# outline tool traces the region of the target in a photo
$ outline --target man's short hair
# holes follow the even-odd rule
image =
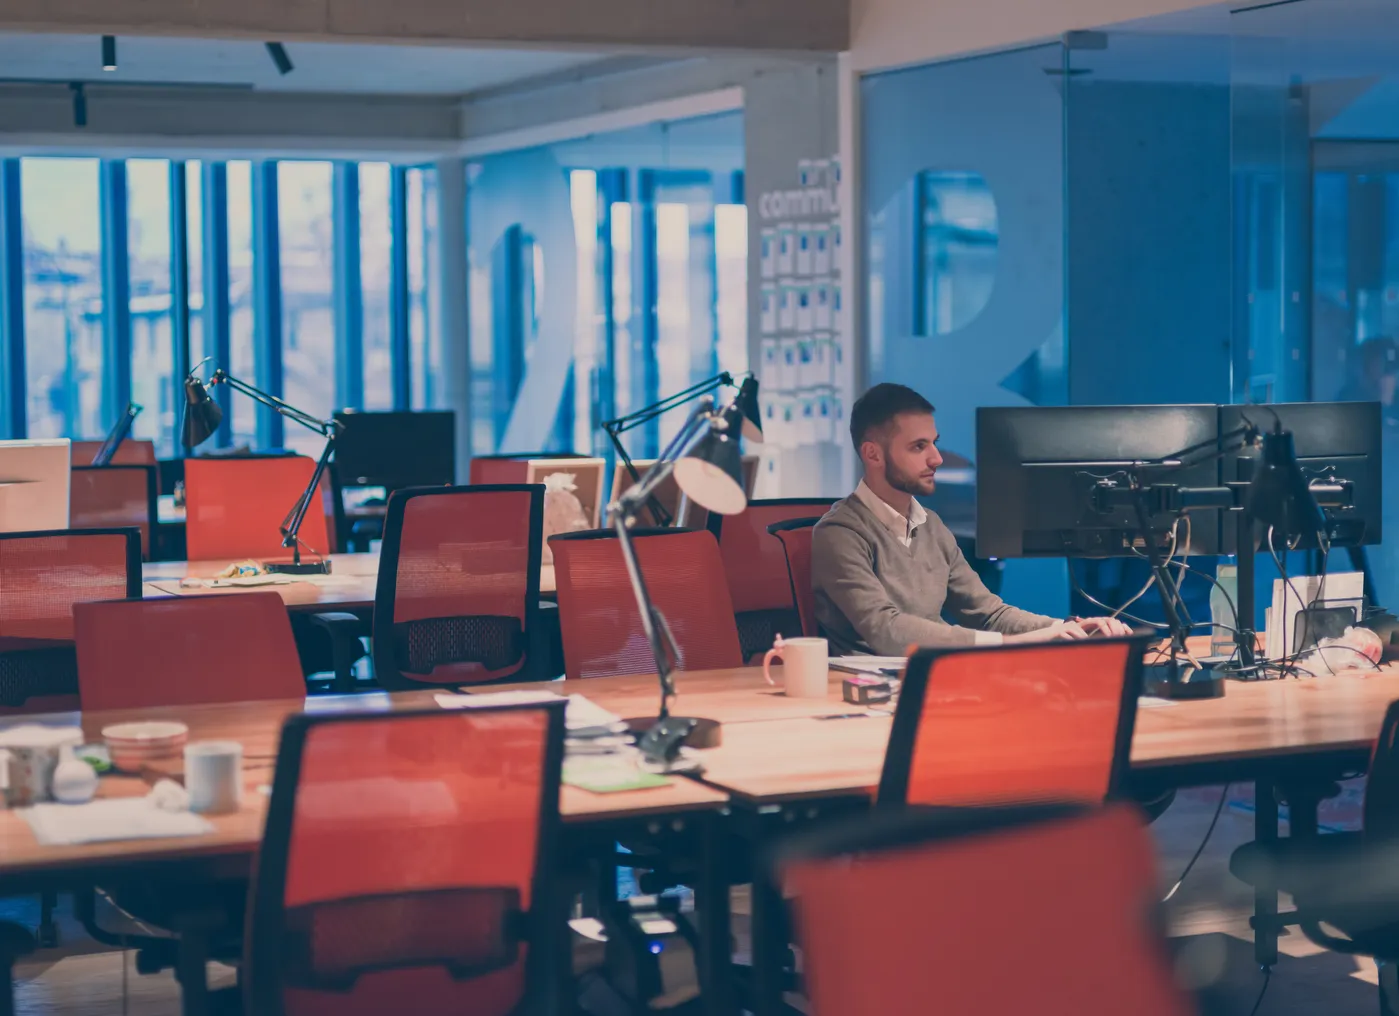
[[[855,401],[850,418],[850,433],[857,454],[865,441],[875,439],[871,434],[885,429],[902,413],[934,414],[934,407],[928,400],[909,387],[894,383],[881,383],[869,389]]]

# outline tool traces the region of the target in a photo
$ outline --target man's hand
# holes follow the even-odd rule
[[[1090,635],[1100,635],[1106,637],[1117,637],[1131,635],[1131,628],[1123,622],[1114,617],[1099,617],[1097,618],[1078,619],[1079,625]]]
[[[1007,636],[1003,640],[1005,644],[1039,643],[1066,640],[1081,640],[1096,636],[1108,637],[1129,635],[1131,631],[1129,627],[1118,619],[1109,617],[1083,619],[1073,618],[1058,622],[1048,627],[1020,634]]]
[[[1089,634],[1079,622],[1074,620],[1058,621],[1051,626],[1024,633],[1006,636],[1003,640],[1004,644],[1015,644],[1038,643],[1065,640],[1080,640],[1088,638]]]

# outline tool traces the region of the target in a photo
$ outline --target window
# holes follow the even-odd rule
[[[278,183],[283,329],[283,398],[292,405],[322,419],[330,416],[336,407],[335,376],[337,350],[333,305],[332,165],[328,162],[279,162]],[[325,440],[300,425],[287,424],[284,434],[285,447],[313,456],[319,455]]]
[[[363,409],[392,409],[394,397],[391,342],[390,287],[392,244],[389,201],[391,167],[386,163],[361,163],[359,168],[360,277],[362,298]]]
[[[98,160],[87,158],[23,158],[21,165],[22,218],[24,251],[26,378],[29,404],[28,429],[30,437],[101,437],[107,429],[100,417],[103,362]]]
[[[409,169],[406,174],[407,206],[407,244],[409,277],[410,361],[412,368],[412,409],[430,409],[444,405],[441,372],[441,337],[434,321],[429,303],[429,284],[436,271],[437,215],[437,170],[425,167]]]
[[[155,440],[158,455],[167,456],[174,454],[175,416],[173,381],[170,190],[169,163],[164,160],[128,160],[127,165],[129,280],[130,291],[132,400],[145,408],[132,427],[134,436]]]
[[[230,341],[231,361],[227,366],[214,363],[211,367],[223,366],[230,374],[253,385],[261,384],[255,366],[252,219],[252,164],[247,161],[232,161],[227,164],[227,195],[229,254]],[[234,446],[255,447],[259,444],[256,407],[247,398],[233,397],[227,403]]]

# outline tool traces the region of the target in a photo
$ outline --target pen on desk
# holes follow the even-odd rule
[[[857,713],[835,714],[833,715],[814,717],[818,720],[824,721],[866,717],[874,715],[865,711],[861,713]]]

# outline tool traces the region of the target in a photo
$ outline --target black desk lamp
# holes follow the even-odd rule
[[[1353,498],[1353,484],[1343,480],[1308,481],[1297,460],[1293,437],[1275,416],[1274,430],[1264,434],[1251,424],[1161,459],[1134,464],[1126,473],[1126,483],[1114,477],[1096,479],[1093,499],[1101,509],[1126,502],[1135,508],[1171,635],[1168,663],[1146,668],[1164,673],[1162,677],[1148,680],[1149,693],[1168,698],[1203,698],[1224,695],[1224,685],[1216,676],[1181,680],[1181,662],[1189,630],[1180,616],[1181,597],[1148,524],[1151,514],[1204,509],[1226,510],[1235,513],[1238,566],[1238,583],[1235,640],[1240,670],[1252,669],[1255,662],[1254,600],[1255,558],[1258,544],[1257,526],[1261,523],[1291,546],[1316,546],[1325,544],[1327,522],[1320,506],[1347,507]],[[1256,469],[1251,456],[1239,459],[1240,475],[1220,486],[1191,488],[1160,481],[1160,475],[1148,484],[1140,473],[1144,467],[1165,468],[1167,473],[1197,465],[1261,445],[1263,459]]]
[[[608,435],[622,463],[626,466],[634,485],[641,483],[641,477],[620,438],[621,434],[643,425],[692,400],[707,395],[724,386],[737,387],[738,392],[730,407],[734,409],[740,420],[742,437],[753,443],[761,443],[763,439],[758,393],[759,383],[751,373],[741,375],[741,382],[728,372],[721,373],[651,405],[616,419],[603,422],[602,428]],[[672,517],[654,496],[654,489],[647,505],[657,525],[668,526],[672,524]]]
[[[659,485],[672,474],[683,494],[711,512],[730,515],[743,511],[747,503],[742,474],[740,437],[746,430],[749,406],[756,412],[756,381],[750,378],[753,386],[748,402],[738,400],[717,411],[710,396],[703,397],[680,431],[645,475],[608,507],[609,524],[615,529],[640,613],[645,636],[652,651],[661,688],[659,715],[628,721],[641,734],[640,747],[649,758],[667,763],[673,762],[683,741],[703,748],[719,742],[719,721],[670,715],[670,704],[676,693],[673,671],[684,661],[662,613],[652,604],[629,532]]]
[[[127,405],[116,421],[92,460],[92,466],[106,466],[110,465],[116,453],[129,434],[136,418],[143,410],[143,406],[129,401]]]
[[[205,386],[191,370],[184,384],[187,401],[182,430],[182,443],[186,449],[191,450],[211,437],[222,422],[223,410],[208,392],[208,387],[222,384],[245,395],[285,417],[323,436],[326,442],[307,487],[281,523],[282,545],[292,550],[292,562],[265,562],[266,571],[293,574],[329,574],[329,561],[302,562],[300,552],[299,531],[318,491],[319,485],[333,452],[341,424],[334,420],[321,420],[229,375],[221,369],[216,369]]]

